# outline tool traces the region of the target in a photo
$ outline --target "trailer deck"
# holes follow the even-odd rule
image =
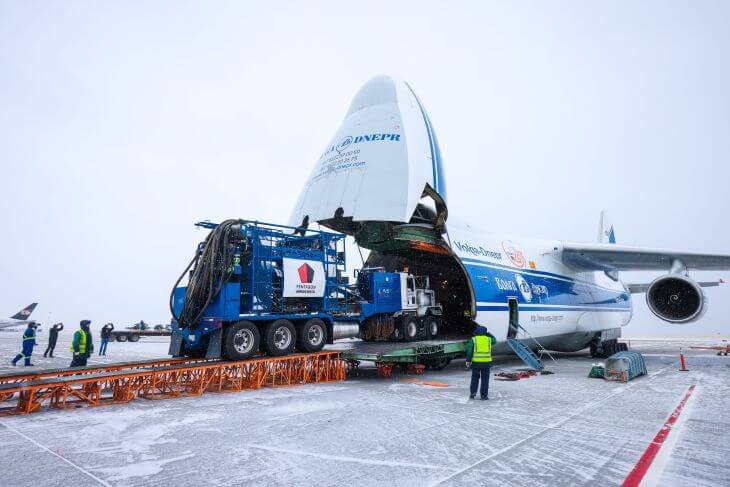
[[[340,352],[341,359],[376,362],[417,363],[443,358],[452,359],[463,357],[465,353],[467,340],[428,340],[409,342],[388,342],[384,341],[368,342],[357,340],[338,342],[328,348],[328,350],[335,350]]]

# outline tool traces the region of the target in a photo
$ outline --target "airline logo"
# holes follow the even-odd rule
[[[23,317],[27,317],[31,314],[30,310],[26,309],[25,309],[20,312],[20,313]]]
[[[325,280],[324,267],[322,262],[309,260],[285,258],[283,260],[284,282],[283,297],[320,297],[324,296],[325,288]]]
[[[526,281],[520,274],[515,274],[515,279],[517,283],[518,288],[524,299],[529,304],[532,300],[532,292],[531,287]]]
[[[504,251],[507,255],[510,260],[515,267],[522,268],[525,266],[526,262],[525,258],[521,250],[517,247],[511,242],[511,241],[507,240],[502,242],[502,246]]]
[[[373,142],[380,142],[389,141],[396,142],[400,141],[401,134],[393,133],[373,133],[369,134],[363,134],[354,136],[350,135],[344,137],[335,145],[328,147],[320,157],[324,157],[330,153],[335,151],[339,153],[345,151],[353,145],[362,143]]]
[[[472,254],[476,256],[481,256],[490,258],[496,260],[502,260],[502,256],[500,252],[493,251],[485,249],[481,246],[476,246],[465,243],[454,241],[454,245],[460,252]]]

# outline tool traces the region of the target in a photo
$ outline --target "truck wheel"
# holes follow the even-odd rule
[[[127,335],[121,334],[116,337],[116,338],[118,342],[126,342],[128,338]]]
[[[260,339],[260,334],[258,329],[254,323],[244,320],[229,325],[225,332],[223,340],[223,348],[224,356],[231,360],[241,360],[249,358],[255,354],[259,347]]]
[[[437,318],[431,316],[425,319],[425,328],[428,338],[434,338],[438,335],[440,324]]]
[[[131,336],[130,334],[128,338],[130,342],[138,342],[141,336],[133,334]]]
[[[318,318],[311,318],[298,327],[297,334],[297,348],[301,351],[311,353],[321,351],[325,344],[327,339],[327,328],[324,322]]]
[[[282,356],[291,353],[294,348],[296,341],[296,331],[291,321],[284,319],[279,319],[266,326],[264,334],[264,343],[266,352],[270,356]]]
[[[182,354],[190,358],[205,358],[207,350],[205,349],[208,347],[203,347],[195,349],[190,350],[186,348],[183,342],[183,347]]]
[[[416,319],[412,317],[408,317],[403,320],[403,337],[405,341],[411,341],[417,338],[419,328],[418,323]]]
[[[430,360],[428,364],[433,370],[441,370],[448,366],[451,362],[451,358],[447,357],[440,357]]]

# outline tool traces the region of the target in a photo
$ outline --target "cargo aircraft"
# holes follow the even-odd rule
[[[314,222],[354,237],[358,246],[371,250],[364,265],[428,276],[444,311],[438,338],[468,337],[477,324],[486,325],[498,340],[496,351],[505,350],[507,337],[532,343],[531,336],[545,348],[558,351],[577,351],[590,346],[591,354],[604,356],[619,349],[618,338],[632,316],[632,295],[642,292],[652,313],[672,325],[697,321],[708,307],[703,287],[719,284],[715,282],[698,282],[689,277],[692,270],[730,270],[730,255],[618,245],[615,230],[605,214],[601,215],[597,242],[591,243],[524,239],[481,229],[485,222],[463,223],[450,215],[443,164],[439,144],[426,109],[408,84],[384,75],[369,80],[355,96],[343,122],[319,158],[291,214],[290,226],[305,227]],[[622,282],[619,271],[662,271],[663,275],[649,283],[629,284]]]

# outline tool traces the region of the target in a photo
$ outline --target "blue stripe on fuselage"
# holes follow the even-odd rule
[[[469,275],[474,289],[478,310],[505,309],[508,297],[516,297],[525,311],[560,311],[590,311],[630,311],[631,307],[629,294],[623,290],[614,290],[590,283],[555,274],[511,268],[473,259],[462,259]],[[485,303],[487,307],[482,306],[478,303]]]

